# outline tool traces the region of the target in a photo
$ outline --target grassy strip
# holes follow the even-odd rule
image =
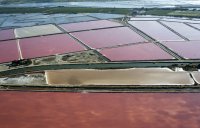
[[[168,15],[178,16],[182,16],[193,17],[200,17],[200,11],[176,11],[168,13]]]
[[[170,13],[174,12],[174,10],[166,9],[147,9],[145,13],[147,15],[152,15],[165,16],[169,14]]]
[[[91,8],[75,7],[62,7],[40,8],[31,7],[30,9],[30,7],[24,8],[6,8],[2,7],[1,9],[0,7],[0,13],[3,14],[21,13],[45,13],[49,14],[62,13],[76,13],[74,14],[79,13],[107,13],[124,14],[128,14],[130,11],[130,9],[116,8]]]
[[[137,86],[110,86],[112,85],[106,86],[101,85],[97,86],[69,86],[61,85],[63,86],[57,85],[56,86],[50,85],[0,85],[0,91],[33,91],[38,92],[36,91],[43,92],[87,92],[94,93],[107,92],[105,93],[112,92],[110,93],[115,92],[137,92],[142,93],[140,92],[147,93],[151,92],[164,93],[181,93],[185,92],[190,93],[199,93],[200,91],[200,86],[198,85],[184,85],[180,86],[176,85],[172,86],[166,85],[160,85],[150,86],[152,85],[144,86],[143,85]]]
[[[98,2],[98,0],[0,0],[0,3],[3,4],[19,4],[34,3],[46,3],[61,2],[84,2],[91,1],[96,2],[94,1]],[[100,0],[103,1],[115,1],[113,0]],[[117,0],[120,1],[124,1],[122,0]]]
[[[11,76],[17,75],[19,74],[23,74],[31,72],[42,72],[46,70],[51,70],[70,69],[110,69],[118,69],[137,68],[164,67],[172,68],[176,67],[180,67],[186,70],[195,69],[199,66],[200,63],[198,59],[198,61],[181,61],[183,62],[178,61],[174,60],[176,61],[144,61],[126,62],[116,63],[118,62],[110,63],[97,63],[79,64],[60,64],[42,65],[34,66],[20,67],[13,69],[6,70],[2,71],[0,71],[0,77]]]
[[[196,18],[200,18],[200,11],[192,11],[185,9],[177,8],[177,9],[175,8],[173,9],[146,9],[146,12],[143,14],[147,15],[151,15],[162,16],[166,16],[181,17],[187,17]]]
[[[135,15],[140,14],[144,15],[148,15],[165,16],[184,17],[199,18],[200,16],[200,11],[191,11],[187,9],[177,8],[170,8],[166,9],[156,8],[146,9],[144,8],[140,9],[136,9],[118,8],[98,8],[80,7],[48,7],[44,8],[28,7],[15,7],[17,8],[9,7],[0,7],[0,14],[4,14],[21,13],[45,13],[49,14],[64,13],[74,13],[72,14],[81,13],[109,13],[116,14]]]

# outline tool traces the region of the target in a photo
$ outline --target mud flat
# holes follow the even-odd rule
[[[32,62],[33,60],[33,65],[39,65],[56,64],[73,63],[102,63],[107,61],[103,60],[104,59],[93,51],[91,49],[90,51],[86,51],[74,53],[58,55],[46,57],[33,59]]]
[[[81,86],[88,85],[194,85],[194,81],[193,80],[188,72],[174,72],[168,69],[156,68],[138,68],[136,69],[113,69],[105,70],[85,69],[73,69],[57,70],[53,70],[45,71],[46,79],[47,83],[50,85],[65,85],[72,86],[77,85]]]

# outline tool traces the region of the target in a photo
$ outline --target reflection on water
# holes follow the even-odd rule
[[[199,100],[200,93],[71,93],[63,92],[65,93],[53,92],[0,92],[0,99],[1,103],[0,108],[0,128],[21,128],[26,126],[29,128],[77,128],[149,128],[199,128],[200,124],[200,98]]]
[[[91,2],[87,1],[89,2],[71,2],[51,3],[32,3],[22,4],[18,4],[2,5],[5,7],[41,7],[56,7],[60,6],[71,7],[108,7],[125,8],[139,8],[144,7],[148,8],[155,7],[163,7],[161,8],[170,7],[174,7],[178,5],[182,5],[183,6],[188,5],[192,5],[196,6],[199,5],[200,7],[200,1],[198,0],[135,0],[119,1],[115,1],[101,2],[103,1],[95,2]],[[2,6],[1,4],[0,6]]]

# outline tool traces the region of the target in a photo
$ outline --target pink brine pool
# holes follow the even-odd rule
[[[3,128],[69,128],[133,128],[133,126],[137,128],[198,128],[200,125],[200,98],[200,93],[85,93],[87,94],[82,93],[40,92],[0,92],[0,127]]]
[[[129,25],[130,24],[140,30],[154,39],[160,41],[183,41],[183,39],[174,33],[164,26],[159,23],[160,22],[154,21],[129,21]]]
[[[152,43],[142,43],[140,44],[136,44],[128,46],[125,46],[114,48],[100,50],[100,53],[104,55],[104,56],[108,58],[112,61],[123,61],[140,60],[167,60],[174,59],[174,57],[173,57],[154,44]]]
[[[17,44],[16,40],[8,40],[10,41],[6,41],[0,42],[0,63],[6,62],[10,62],[16,60],[18,60],[20,58]]]
[[[77,38],[81,41],[87,45],[92,48],[100,48],[109,47],[126,44],[142,42],[148,41],[142,37],[135,32],[129,28],[125,27],[121,27],[119,28],[113,28],[109,29],[95,30],[80,32],[78,32],[72,33],[73,36]]]
[[[183,23],[172,22],[168,22],[162,21],[162,23],[166,25],[183,36],[190,40],[200,40],[200,31],[189,26]]]
[[[20,39],[20,41],[19,42],[22,54],[22,57],[26,59],[29,58],[41,57],[46,56],[58,54],[74,52],[81,51],[85,50],[85,48],[80,44],[70,37],[68,35],[64,34],[58,34],[60,35],[55,35],[39,37],[30,38],[24,39]]]
[[[182,41],[184,42],[180,41],[182,42],[162,42],[162,44],[163,44],[173,51],[181,56],[186,59],[200,59],[200,41]]]
[[[93,21],[83,22],[76,23],[64,24],[60,25],[61,27],[65,29],[65,30],[69,32],[76,31],[86,30],[95,29],[103,28],[112,27],[116,27],[121,26],[123,25],[119,23],[106,20],[101,20],[97,21]]]
[[[15,39],[14,29],[13,31],[13,29],[10,29],[6,30],[0,30],[0,40],[4,40]]]

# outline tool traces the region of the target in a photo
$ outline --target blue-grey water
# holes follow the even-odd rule
[[[124,8],[139,8],[143,7],[148,8],[157,7],[164,8],[173,7],[171,8],[178,6],[199,6],[200,8],[200,0],[126,0],[124,1],[112,1],[104,2],[106,1],[100,2],[89,2],[91,1],[85,2],[65,2],[47,3],[32,3],[18,4],[0,5],[0,6],[7,7],[57,7],[61,6],[68,7],[107,7]]]

